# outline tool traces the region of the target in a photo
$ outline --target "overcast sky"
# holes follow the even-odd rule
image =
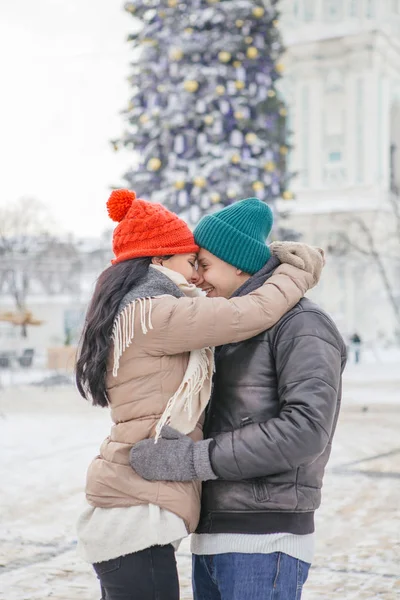
[[[123,0],[0,0],[0,204],[12,203],[22,196],[32,196],[47,204],[64,230],[74,231],[78,235],[95,236],[111,223],[106,215],[105,204],[109,194],[108,185],[122,183],[121,175],[130,165],[130,154],[126,152],[113,153],[108,139],[119,136],[124,126],[119,111],[128,104],[129,45],[124,41],[133,24],[132,18],[122,10]]]

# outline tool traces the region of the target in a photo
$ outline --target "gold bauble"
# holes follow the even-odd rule
[[[148,122],[149,120],[149,116],[146,114],[142,114],[139,119],[140,123],[144,124]]]
[[[257,48],[253,46],[247,49],[247,57],[251,59],[254,59],[258,57],[259,53]]]
[[[275,66],[275,70],[279,73],[283,73],[285,69],[284,64],[282,63],[277,63]]]
[[[221,197],[219,193],[212,193],[210,197],[212,203],[218,203],[220,201]]]
[[[142,44],[146,44],[155,46],[159,43],[157,41],[151,38],[143,38],[141,41]]]
[[[179,61],[183,58],[184,54],[182,49],[180,48],[172,48],[170,54],[170,58],[175,61]]]
[[[236,192],[233,188],[227,190],[227,196],[230,198],[234,198],[236,196]]]
[[[274,90],[269,90],[268,92],[268,96],[271,97],[271,98],[276,96],[276,94]]]
[[[262,181],[255,181],[252,185],[253,190],[257,192],[258,191],[262,191],[264,189],[264,185]]]
[[[253,41],[253,37],[249,36],[245,37],[245,43],[247,44],[251,44]]]
[[[194,184],[196,187],[203,188],[206,186],[206,182],[207,183],[205,178],[201,176],[199,176],[194,179]]]
[[[219,85],[216,87],[216,91],[218,95],[223,95],[225,92],[225,87],[223,85]]]
[[[159,84],[157,87],[157,91],[161,93],[165,92],[166,90],[166,86],[162,84]]]
[[[288,148],[285,146],[281,146],[280,149],[280,153],[283,155],[287,155],[288,151]]]
[[[245,139],[248,144],[252,144],[256,142],[257,140],[257,135],[253,132],[249,132],[251,133],[246,134]]]
[[[136,10],[135,6],[133,4],[129,3],[125,5],[125,10],[131,14],[134,14]]]
[[[241,159],[240,155],[238,154],[234,154],[231,158],[231,162],[234,164],[236,164],[240,163]]]
[[[256,18],[260,18],[264,16],[265,12],[265,10],[263,7],[259,6],[258,6],[254,8],[252,12],[253,14]]]
[[[236,19],[235,25],[239,28],[240,28],[244,25],[244,21],[240,19],[238,19],[237,21]]]
[[[293,193],[291,191],[285,190],[282,195],[283,199],[288,200],[294,199],[293,198]]]
[[[158,14],[159,17],[163,19],[166,17],[166,12],[163,10],[161,10]]]
[[[285,108],[281,108],[279,111],[279,114],[282,116],[287,116],[287,110]]]
[[[279,23],[279,20],[276,19],[272,21],[272,23],[274,27],[278,27]]]
[[[188,80],[184,82],[184,89],[188,92],[189,92],[193,93],[197,91],[199,87],[199,83],[195,80]]]
[[[222,62],[224,63],[228,63],[231,59],[231,55],[229,52],[225,51],[221,51],[218,55],[218,59]]]
[[[174,186],[177,190],[181,190],[184,189],[185,185],[185,181],[183,180],[177,180],[176,182],[175,180]]]
[[[233,62],[234,69],[235,68],[240,68],[242,66],[242,62],[237,60]]]
[[[219,2],[219,0],[207,0],[208,4],[214,4]]]
[[[206,115],[204,118],[204,123],[205,121],[206,125],[211,125],[214,121],[214,117],[211,115]]]
[[[273,172],[275,170],[275,166],[274,162],[270,161],[269,161],[265,163],[264,168],[265,170],[269,172]]]
[[[236,111],[234,114],[234,117],[238,120],[240,120],[244,118],[244,113],[240,111]]]
[[[178,3],[178,0],[168,0],[168,6],[172,8],[176,7]]]
[[[148,170],[154,171],[158,171],[162,165],[161,159],[153,157],[155,158],[152,158],[148,161],[147,166]]]
[[[128,110],[133,110],[133,109],[135,106],[133,102],[130,102],[128,105]]]
[[[194,30],[192,29],[194,28],[189,27],[187,28],[186,29],[185,27],[184,32],[190,35],[192,34]]]
[[[235,85],[237,90],[241,90],[244,89],[245,85],[246,84],[242,81],[240,80],[236,80],[238,81],[235,81]]]

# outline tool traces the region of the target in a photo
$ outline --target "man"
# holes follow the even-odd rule
[[[197,443],[167,427],[158,443],[146,439],[131,449],[131,465],[143,478],[178,481],[203,480],[202,511],[197,533],[192,536],[194,599],[199,600],[299,600],[312,561],[314,537],[314,512],[319,506],[324,470],[329,457],[341,401],[341,377],[346,361],[345,344],[330,317],[308,299],[303,299],[272,328],[249,340],[216,348],[216,369],[213,392],[206,414],[204,430],[205,440]],[[251,292],[271,276],[280,261],[270,256],[265,241],[273,223],[268,206],[256,199],[249,199],[234,204],[217,213],[204,217],[195,230],[196,243],[202,248],[198,257],[201,286],[209,296],[240,296]]]

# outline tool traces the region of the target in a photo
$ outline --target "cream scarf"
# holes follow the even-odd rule
[[[160,436],[162,427],[167,424],[185,434],[191,433],[195,428],[198,421],[207,406],[211,393],[212,379],[214,368],[214,351],[210,348],[190,351],[188,364],[181,383],[174,395],[169,399],[165,409],[156,427],[155,442]],[[152,298],[166,296],[164,295],[145,298],[138,298],[128,304],[119,314],[114,323],[112,337],[114,345],[114,355],[113,376],[118,374],[119,361],[124,351],[132,342],[134,338],[135,310],[137,305],[140,312],[140,321],[143,334],[147,334],[153,327],[151,319],[152,305]],[[186,297],[197,297],[205,295],[195,285],[189,284],[182,275],[165,267],[153,264],[150,266],[170,279]]]

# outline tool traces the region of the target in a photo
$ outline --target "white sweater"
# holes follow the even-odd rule
[[[91,564],[108,560],[142,550],[151,546],[173,544],[176,551],[182,538],[187,536],[187,530],[183,520],[173,513],[152,504],[129,507],[113,508],[95,508],[85,503],[86,506],[77,522],[78,552],[83,559]]]

